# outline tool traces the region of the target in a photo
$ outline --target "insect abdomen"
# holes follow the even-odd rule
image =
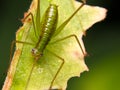
[[[58,13],[57,6],[53,4],[51,4],[46,11],[44,15],[41,23],[41,27],[40,27],[42,31],[41,35],[40,36],[41,39],[38,41],[38,47],[37,47],[39,52],[43,52],[44,49],[50,40],[51,37],[56,29],[57,22],[58,18]]]

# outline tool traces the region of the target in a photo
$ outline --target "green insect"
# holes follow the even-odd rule
[[[57,28],[55,27],[57,27],[58,17],[59,19],[58,14],[58,6],[54,4],[50,4],[46,11],[45,12],[42,19],[40,19],[40,0],[38,0],[37,10],[36,14],[36,18],[34,21],[34,15],[31,13],[30,13],[25,17],[23,21],[25,21],[30,15],[31,17],[31,18],[34,30],[35,36],[36,38],[37,36],[38,40],[34,45],[36,45],[31,49],[31,53],[34,58],[34,63],[30,72],[29,79],[28,77],[27,83],[25,89],[26,90],[27,90],[28,86],[29,86],[29,82],[31,78],[32,72],[34,68],[34,67],[38,60],[40,60],[40,59],[44,54],[44,50],[45,50],[47,45],[49,44],[51,39],[59,34],[69,22],[79,10],[83,7],[86,2],[85,0],[82,0],[83,2],[75,12],[73,12],[73,14],[67,19]],[[62,63],[61,64],[56,72],[56,73],[51,81],[50,85],[48,89],[48,90],[52,90],[52,87],[56,78],[57,77],[65,62],[64,58],[60,57],[59,54],[55,54],[55,53],[49,50],[50,54],[51,53],[60,60],[61,60]],[[77,40],[76,41],[78,44],[83,54],[85,54],[77,37],[75,34],[73,34],[68,36],[67,36],[61,39],[55,41],[55,43],[59,42],[66,39],[73,37]],[[15,43],[29,44],[32,45],[31,43],[22,41],[15,41]],[[39,35],[37,34],[38,30],[40,32]]]

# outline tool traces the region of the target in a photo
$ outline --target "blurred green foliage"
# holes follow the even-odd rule
[[[106,20],[105,20],[102,22],[96,24],[87,31],[87,35],[84,37],[83,38],[86,49],[89,55],[89,56],[85,58],[87,66],[88,66],[90,70],[91,71],[82,73],[80,78],[73,78],[69,80],[67,90],[120,90],[119,85],[120,77],[119,67],[120,69],[120,37],[119,33],[120,33],[119,19],[118,19],[120,15],[118,14],[117,9],[119,5],[111,0],[103,0],[97,1],[93,0],[89,0],[88,3],[88,4],[92,5],[96,5],[104,7],[108,9],[108,14]],[[15,39],[15,33],[17,30],[22,24],[20,21],[20,20],[23,16],[24,12],[26,12],[29,7],[31,0],[11,0],[13,1],[7,0],[0,0],[0,47],[0,77],[4,75],[3,73],[7,72],[7,69],[9,65],[9,58],[11,41]],[[4,80],[4,76],[1,80],[1,77],[0,79],[0,85],[2,85]]]

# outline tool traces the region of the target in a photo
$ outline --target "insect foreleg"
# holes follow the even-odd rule
[[[54,90],[56,89],[52,89],[53,84],[55,80],[63,66],[65,62],[65,60],[61,57],[47,49],[48,51],[56,57],[60,59],[59,60],[63,61],[62,62],[57,71],[54,77],[51,82],[50,86],[48,90]]]

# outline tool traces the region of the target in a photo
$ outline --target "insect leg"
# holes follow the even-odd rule
[[[63,66],[65,62],[65,60],[61,57],[47,49],[49,52],[58,58],[60,58],[58,59],[62,61],[62,62],[55,75],[51,82],[50,86],[48,90],[54,90],[56,89],[52,89],[53,84],[55,80]]]
[[[13,48],[15,44],[16,43],[20,43],[25,44],[23,43],[30,45],[34,45],[32,43],[20,41],[12,41],[10,51],[10,61],[8,62],[9,66],[7,70],[6,68],[6,70],[3,74],[3,76],[6,76],[6,73],[7,75],[8,73],[7,77],[8,75],[9,77],[9,70],[11,66],[10,65],[12,58],[12,54]],[[1,79],[1,75],[0,78]],[[1,81],[2,80],[0,80],[0,81]],[[0,84],[0,86],[1,86],[1,85]],[[3,88],[4,88],[4,87],[3,86]]]
[[[74,16],[85,4],[86,2],[86,0],[82,0],[82,3],[74,13],[66,20],[59,26],[53,35],[53,37],[57,36],[64,28],[68,23]]]
[[[2,73],[2,75],[0,75],[0,88],[2,88],[2,86],[3,86],[6,75],[6,73]]]
[[[12,41],[10,51],[10,63],[12,59],[12,54],[13,48],[16,42],[17,43],[30,45],[35,45],[33,44],[28,42],[20,41],[14,41],[16,40]]]
[[[86,56],[86,54],[83,49],[81,44],[78,38],[75,34],[71,34],[71,35],[65,37],[55,41],[50,43],[51,44],[61,41],[65,40],[69,38],[74,37],[76,40],[84,56]]]
[[[17,43],[29,45],[33,45],[31,46],[35,45],[29,42],[19,41],[14,41],[16,40],[12,41],[11,45],[10,54],[10,63],[12,59],[12,54],[13,48],[16,42]],[[11,67],[9,67],[7,71],[9,71],[9,68]]]
[[[34,62],[30,71],[30,75],[29,76],[24,90],[27,90],[31,76],[32,76],[32,73],[36,64],[39,59],[36,60],[35,58],[35,62]]]
[[[27,20],[29,16],[31,16],[33,25],[35,36],[38,38],[37,32],[35,24],[34,17],[32,13],[31,12],[28,14],[27,15],[23,20],[22,18],[22,22],[25,22],[26,18]]]
[[[37,6],[36,19],[35,23],[36,25],[36,29],[37,31],[35,32],[39,31],[40,33],[40,0],[38,0],[37,2]],[[38,36],[39,36],[39,35],[38,34]]]

